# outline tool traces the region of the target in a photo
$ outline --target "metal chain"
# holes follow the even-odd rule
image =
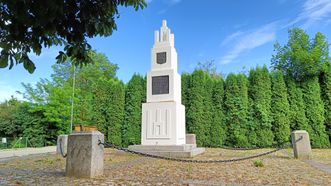
[[[60,152],[63,158],[66,158],[67,156],[68,155],[63,153],[62,144],[62,138],[60,138],[59,141]]]
[[[238,147],[222,146],[209,146],[215,148],[219,148],[229,150],[242,150],[240,151],[248,150],[255,150],[267,148],[280,148],[291,143],[288,142],[285,142],[279,145],[272,145],[260,147],[250,147],[252,148],[246,147]]]
[[[288,145],[281,147],[279,147],[273,150],[259,154],[250,156],[232,159],[222,160],[194,160],[186,159],[174,158],[156,155],[130,150],[126,148],[120,147],[116,145],[113,144],[103,143],[99,140],[98,146],[99,145],[103,145],[106,147],[113,148],[122,151],[147,157],[158,159],[168,160],[172,161],[190,163],[224,163],[241,161],[245,160],[252,159],[274,153],[283,149],[290,147],[292,145]],[[303,139],[302,135],[298,140],[294,141],[297,142]]]

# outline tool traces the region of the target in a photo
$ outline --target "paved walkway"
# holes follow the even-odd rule
[[[2,159],[6,159],[14,157],[20,157],[29,155],[33,155],[49,153],[55,153],[56,151],[56,146],[47,146],[49,147],[32,148],[28,148],[14,149],[10,149],[0,150],[0,160]]]
[[[302,161],[310,165],[311,165],[311,166],[316,168],[327,173],[331,174],[331,167],[327,165],[314,160],[304,160]],[[294,158],[294,157],[293,153],[290,153],[286,151],[279,151],[283,154],[288,156],[292,158]]]
[[[331,174],[331,167],[322,163],[318,162],[314,160],[307,160],[303,161],[305,162],[316,168],[317,168],[323,171]]]

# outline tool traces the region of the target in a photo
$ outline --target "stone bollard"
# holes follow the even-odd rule
[[[194,134],[186,134],[186,144],[196,144],[196,135]]]
[[[82,132],[70,134],[68,137],[68,147],[66,163],[66,175],[70,177],[87,178],[92,178],[103,175],[104,161],[104,146],[98,144],[100,140],[103,144],[104,140],[104,135],[98,131],[92,131],[90,132]]]
[[[67,147],[68,135],[59,135],[57,139],[57,144],[56,153],[61,155],[64,156],[67,154]]]
[[[296,130],[291,133],[291,135],[292,141],[294,153],[294,157],[298,159],[311,159],[311,148],[309,136],[308,132],[304,130]],[[299,139],[302,137],[302,139],[300,140]],[[299,141],[297,141],[298,139]]]

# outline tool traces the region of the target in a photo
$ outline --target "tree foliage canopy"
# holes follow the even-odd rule
[[[289,39],[286,45],[282,46],[278,43],[275,44],[275,53],[272,57],[272,64],[274,69],[280,70],[286,75],[288,75],[298,81],[302,81],[307,78],[318,76],[319,74],[330,66],[329,46],[328,42],[323,34],[318,31],[315,36],[311,41],[308,34],[302,29],[298,28],[294,28],[289,30]]]
[[[251,142],[255,143],[259,146],[265,146],[273,144],[273,134],[271,130],[272,125],[271,124],[272,120],[271,113],[271,81],[269,75],[268,69],[264,66],[265,67],[258,67],[254,69],[250,70],[249,77],[249,95],[251,108],[251,112],[252,116],[251,116],[254,128],[251,128],[252,132],[256,134],[256,139],[251,139]]]
[[[225,100],[224,104],[227,111],[226,114],[226,122],[228,129],[227,144],[237,146],[244,147],[249,146],[247,126],[248,116],[248,81],[246,76],[242,74],[234,75],[236,74],[229,74],[225,82]]]
[[[321,77],[321,90],[322,98],[324,103],[325,113],[325,124],[327,132],[329,136],[330,142],[331,140],[331,65],[323,74]]]
[[[288,97],[287,90],[283,75],[280,71],[275,71],[271,73],[272,90],[271,111],[271,115],[273,119],[272,122],[272,127],[275,139],[276,144],[282,144],[289,141],[290,132],[289,107]]]
[[[141,140],[141,126],[142,108],[142,104],[146,99],[146,84],[145,79],[141,76],[135,73],[127,84],[125,92],[125,117],[124,123],[122,129],[123,136],[123,140],[122,141],[124,146],[126,146],[134,144],[140,144]]]
[[[306,107],[306,116],[308,120],[310,126],[312,130],[309,134],[311,140],[312,146],[321,148],[324,147],[328,147],[330,143],[328,137],[324,123],[325,122],[324,111],[325,111],[323,103],[321,98],[320,87],[319,82],[317,77],[304,81],[301,85],[303,93],[303,99],[305,103]]]
[[[14,65],[14,61],[18,64],[23,63],[24,68],[33,73],[35,69],[35,65],[27,55],[31,52],[40,55],[43,47],[50,47],[56,45],[64,45],[64,50],[59,52],[59,54],[56,58],[59,63],[66,61],[67,57],[70,57],[76,65],[81,64],[91,63],[92,60],[88,53],[91,48],[86,39],[87,37],[91,38],[97,36],[110,36],[117,27],[115,21],[120,15],[118,11],[118,6],[132,7],[136,10],[144,8],[146,4],[144,0],[108,0],[104,1],[98,0],[49,0],[33,1],[29,0],[25,1],[17,0],[1,0],[0,5],[0,48],[2,48],[0,60],[0,67],[4,68],[8,66],[10,70]]]

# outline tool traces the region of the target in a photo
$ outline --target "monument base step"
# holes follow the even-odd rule
[[[132,145],[128,147],[130,151],[131,150],[135,151],[149,154],[154,155],[164,156],[167,157],[186,158],[190,158],[196,156],[205,152],[205,148],[197,148],[195,144],[186,144],[184,145]]]

